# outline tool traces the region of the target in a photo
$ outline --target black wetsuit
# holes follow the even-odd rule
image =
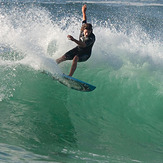
[[[68,60],[72,60],[74,57],[75,56],[77,55],[79,58],[79,62],[82,62],[88,60],[91,55],[93,45],[95,41],[95,36],[91,31],[91,33],[88,37],[84,37],[84,34],[81,30],[79,37],[79,41],[81,41],[85,43],[86,45],[86,47],[84,47],[78,46],[72,49],[66,53],[65,54],[66,59]],[[86,21],[83,21],[82,24],[86,23]]]

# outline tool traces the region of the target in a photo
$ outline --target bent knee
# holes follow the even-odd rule
[[[65,61],[66,59],[67,61],[67,58],[64,54],[61,58]]]

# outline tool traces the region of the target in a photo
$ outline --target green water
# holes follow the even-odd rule
[[[1,112],[0,119],[1,129],[1,134],[0,138],[3,143],[14,145],[36,154],[46,156],[49,160],[64,161],[68,161],[73,162],[91,159],[93,161],[98,160],[105,161],[108,159],[113,161],[122,160],[119,162],[131,162],[131,160],[138,160],[149,162],[159,162],[162,158],[162,115],[162,95],[158,94],[158,89],[154,83],[154,79],[149,72],[142,69],[129,70],[124,74],[122,70],[115,71],[108,67],[107,70],[99,68],[97,75],[93,67],[85,65],[79,65],[80,69],[79,71],[80,77],[86,79],[93,84],[97,86],[97,89],[90,93],[84,93],[72,90],[51,79],[50,77],[37,71],[19,66],[17,68],[15,74],[17,78],[16,82],[21,82],[12,93],[12,97],[0,103]],[[87,76],[91,73],[91,76]]]

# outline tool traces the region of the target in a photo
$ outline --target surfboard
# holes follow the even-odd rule
[[[93,91],[96,87],[92,85],[80,80],[73,77],[67,76],[69,75],[62,74],[60,78],[57,79],[60,83],[70,88],[78,91],[87,92]]]

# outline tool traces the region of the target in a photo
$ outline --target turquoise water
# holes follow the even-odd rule
[[[54,60],[76,45],[65,38],[69,33],[77,38],[80,30],[81,12],[82,1],[74,2],[61,1],[53,2],[36,2],[22,3],[1,2],[0,13],[0,84],[0,162],[93,162],[102,162],[125,163],[136,162],[159,163],[163,162],[163,111],[162,107],[163,95],[163,66],[162,27],[163,23],[162,19],[163,13],[162,6],[162,2],[146,1],[137,1],[133,2],[127,1],[107,1],[103,2],[97,1],[87,1],[88,11],[87,10],[88,20],[93,24],[96,37],[96,42],[93,48],[92,56],[87,62],[79,63],[76,71],[74,77],[95,85],[97,87],[93,92],[87,93],[79,92],[66,87],[54,80],[49,76],[41,72],[44,70],[54,75],[58,76],[61,72],[68,73],[71,66],[71,60],[57,66]]]

